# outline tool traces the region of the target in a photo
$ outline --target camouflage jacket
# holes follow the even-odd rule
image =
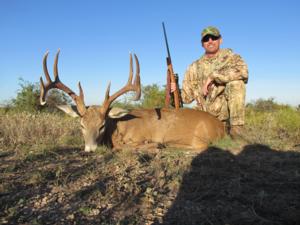
[[[194,62],[188,67],[186,72],[185,72],[182,89],[182,99],[184,103],[190,103],[195,100],[198,104],[201,110],[209,111],[210,105],[214,104],[215,100],[220,102],[216,105],[222,105],[222,102],[226,100],[221,96],[224,91],[226,83],[236,80],[243,80],[246,84],[248,80],[248,69],[246,64],[240,56],[234,53],[233,53],[231,49],[220,49],[217,55],[213,58],[209,58],[204,55],[199,59]],[[202,92],[202,88],[208,78],[209,77],[214,81],[212,85],[209,90],[208,96],[204,97]],[[220,97],[222,99],[217,99]]]

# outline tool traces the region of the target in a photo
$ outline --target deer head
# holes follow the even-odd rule
[[[57,107],[73,117],[81,117],[80,123],[85,142],[85,151],[92,151],[96,149],[97,145],[103,137],[105,129],[105,124],[108,117],[118,118],[124,116],[127,112],[124,110],[115,110],[110,108],[112,102],[125,93],[131,91],[135,91],[136,95],[134,100],[138,100],[141,94],[140,75],[139,63],[136,55],[134,55],[136,66],[136,74],[133,82],[133,65],[132,55],[130,55],[130,70],[127,84],[114,94],[110,96],[110,82],[107,88],[104,101],[102,106],[94,106],[86,107],[84,101],[84,94],[80,82],[78,83],[80,96],[77,95],[69,88],[60,81],[58,74],[58,59],[60,51],[59,49],[55,58],[53,71],[54,75],[54,81],[51,80],[47,67],[47,62],[48,52],[44,55],[43,62],[43,69],[47,82],[45,85],[41,76],[40,81],[40,101],[41,105],[46,105],[46,97],[49,90],[55,88],[63,91],[69,95],[72,98],[76,105],[75,106],[61,105],[57,105]]]

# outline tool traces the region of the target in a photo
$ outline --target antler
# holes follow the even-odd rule
[[[136,74],[133,82],[132,84],[133,74],[133,67],[132,56],[130,53],[130,65],[129,78],[127,84],[122,88],[111,96],[109,96],[111,82],[109,84],[106,91],[105,99],[103,103],[103,107],[102,108],[103,112],[106,112],[113,101],[120,96],[127,92],[131,91],[135,91],[136,93],[134,100],[139,100],[141,95],[140,73],[140,71],[139,62],[137,57],[134,53],[134,56],[136,64]]]
[[[63,91],[69,95],[75,102],[77,106],[77,110],[82,117],[86,113],[86,109],[84,101],[84,96],[83,91],[81,87],[80,82],[78,84],[80,92],[80,95],[78,96],[69,88],[62,83],[59,78],[58,74],[58,70],[57,66],[58,62],[58,58],[60,51],[59,49],[58,51],[55,58],[55,59],[53,71],[55,80],[53,82],[50,77],[49,74],[47,67],[47,59],[49,52],[46,52],[43,59],[43,68],[45,76],[47,81],[46,86],[44,83],[42,77],[40,77],[40,104],[45,106],[46,102],[46,98],[47,92],[51,89],[55,88]]]

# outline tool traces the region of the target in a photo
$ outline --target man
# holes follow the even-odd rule
[[[189,66],[184,76],[183,84],[181,92],[183,103],[190,103],[195,100],[197,104],[196,108],[211,113],[226,124],[227,130],[233,138],[241,135],[242,129],[244,124],[245,110],[245,94],[246,90],[245,85],[248,80],[248,71],[247,66],[240,56],[236,54],[235,55],[231,49],[221,49],[222,39],[220,32],[217,28],[210,26],[202,30],[201,37],[202,46],[205,51],[204,55]],[[173,85],[172,83],[172,89],[174,90]]]

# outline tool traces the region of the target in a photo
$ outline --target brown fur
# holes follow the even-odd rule
[[[115,148],[121,148],[125,146],[138,146],[153,143],[161,144],[173,147],[180,147],[196,149],[204,149],[210,142],[222,137],[225,133],[223,124],[213,116],[206,112],[190,109],[164,109],[137,109],[132,111],[122,118],[114,119],[107,119],[106,131],[102,142]]]

